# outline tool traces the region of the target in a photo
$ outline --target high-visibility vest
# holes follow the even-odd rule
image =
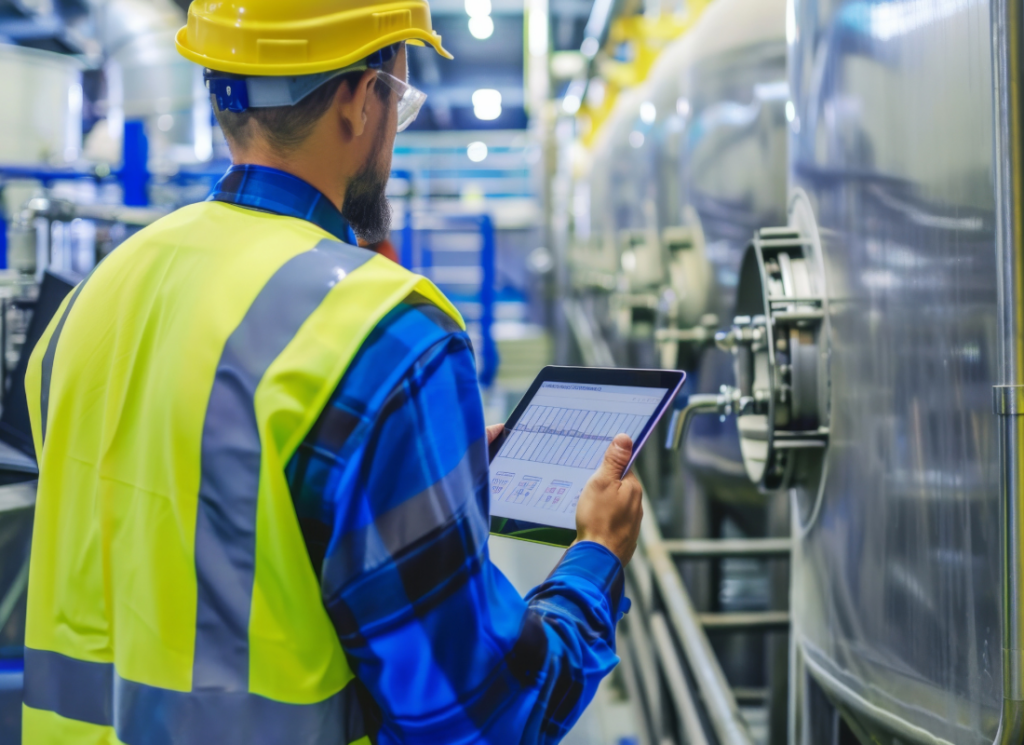
[[[28,590],[23,737],[25,745],[185,745],[339,744],[368,741],[352,674],[321,597],[284,474],[286,464],[317,419],[365,339],[382,318],[413,291],[432,301],[464,328],[460,315],[430,282],[367,250],[340,243],[311,223],[220,203],[203,203],[181,209],[137,234],[109,256],[66,300],[31,356],[26,386],[40,471]]]

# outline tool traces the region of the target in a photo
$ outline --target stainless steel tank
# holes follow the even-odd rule
[[[753,232],[762,226],[777,224],[785,214],[786,154],[785,105],[788,95],[784,28],[785,2],[775,0],[749,3],[717,2],[711,5],[695,31],[696,40],[687,98],[677,105],[688,117],[684,157],[685,171],[681,196],[703,238],[705,255],[712,268],[709,302],[705,312],[716,314],[722,323],[732,317],[742,257]],[[718,500],[755,505],[764,501],[750,486],[744,470],[734,416],[726,416],[724,421],[711,416],[695,420],[685,447],[687,463],[698,472]],[[732,357],[709,345],[698,359],[696,373],[696,392],[717,392],[721,385],[734,383]]]
[[[0,99],[5,103],[0,109],[0,163],[15,165],[44,165],[64,166],[79,160],[82,146],[82,115],[83,93],[81,79],[81,63],[69,56],[0,43]]]
[[[784,222],[786,212],[786,137],[785,104],[788,99],[784,0],[720,0],[710,5],[691,32],[665,49],[645,86],[622,95],[597,142],[589,179],[592,256],[613,254],[620,261],[608,308],[611,342],[620,364],[682,365],[692,372],[699,391],[714,391],[733,380],[731,356],[706,345],[674,342],[673,331],[731,318],[741,261],[752,234],[757,228]],[[712,484],[719,499],[756,505],[764,503],[745,475],[734,421],[707,419],[694,423],[686,451],[688,463]],[[644,321],[644,311],[657,319],[661,334]],[[616,337],[646,344],[616,345]]]
[[[94,0],[94,15],[98,39],[106,56],[105,70],[109,95],[109,125],[116,140],[125,120],[143,120],[150,143],[150,168],[157,173],[173,173],[180,165],[207,161],[213,156],[213,131],[210,99],[202,81],[202,69],[179,55],[174,44],[175,33],[186,22],[185,13],[171,0]]]
[[[646,83],[619,102],[595,151],[590,190],[596,246],[613,243],[622,266],[607,303],[610,321],[602,323],[618,364],[680,366],[692,373],[693,392],[714,392],[734,382],[733,357],[710,344],[717,324],[732,318],[742,260],[754,230],[786,221],[786,104],[788,100],[784,0],[715,0],[688,34],[666,48]],[[648,451],[643,475],[661,524],[673,535],[691,538],[774,535],[788,533],[785,499],[759,491],[746,474],[734,415],[697,420],[690,429],[681,473],[678,455],[656,472]],[[712,641],[731,686],[770,689],[768,736],[774,744],[785,741],[787,644],[783,633],[766,640],[762,632],[718,634]],[[786,607],[787,586],[784,568],[774,584],[763,567],[727,561],[715,565],[693,561],[681,569],[698,607],[704,611]]]
[[[791,224],[820,241],[820,269],[827,297],[825,358],[830,379],[829,442],[824,471],[794,491],[793,623],[795,660],[843,711],[860,733],[876,742],[990,743],[997,729],[1001,691],[999,589],[998,455],[991,395],[996,366],[996,275],[991,53],[988,3],[981,0],[873,2],[858,0],[793,0],[788,21],[792,102],[788,109],[790,140]],[[800,743],[814,743],[806,693],[798,684],[793,724]]]

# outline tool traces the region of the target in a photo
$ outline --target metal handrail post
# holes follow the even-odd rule
[[[1024,573],[1020,570],[1024,555],[1024,480],[1021,467],[1021,449],[1024,445],[1024,256],[1024,215],[1020,204],[1024,194],[1024,163],[1022,149],[1021,46],[1022,0],[993,0],[991,7],[995,120],[996,241],[998,296],[998,384],[994,390],[994,405],[998,420],[1000,472],[1000,550],[1002,574],[1002,638],[1003,704],[1000,725],[995,742],[1001,745],[1024,743]]]
[[[641,524],[641,544],[654,576],[670,621],[678,637],[718,741],[722,745],[753,745],[753,739],[741,715],[735,698],[712,648],[680,575],[663,543],[660,531],[653,517],[649,517]],[[644,512],[648,517],[656,514],[645,495]]]
[[[687,745],[708,745],[696,705],[693,699],[680,662],[677,656],[669,627],[662,613],[652,614],[650,621],[650,630],[653,641],[661,656],[662,669],[677,711],[682,731],[685,735]]]

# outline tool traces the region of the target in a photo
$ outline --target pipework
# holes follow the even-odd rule
[[[1024,193],[1024,164],[1022,160],[1021,39],[1022,10],[1020,0],[992,0],[991,15],[992,22],[995,123],[996,240],[998,295],[998,382],[993,391],[994,408],[998,423],[1000,475],[1000,548],[1002,583],[1002,659],[1003,703],[999,729],[995,741],[999,745],[1024,744],[1024,574],[1021,570],[1024,553],[1024,478],[1021,466],[1021,449],[1024,445],[1024,256],[1024,216],[1019,205]]]

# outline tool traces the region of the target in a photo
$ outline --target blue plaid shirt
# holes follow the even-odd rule
[[[356,246],[356,238],[348,223],[329,199],[307,182],[283,171],[256,165],[240,165],[231,167],[214,187],[207,200],[223,202],[302,219],[314,223],[343,242]]]
[[[623,597],[623,571],[617,558],[599,544],[581,543],[568,550],[549,578],[523,599],[489,559],[487,544],[489,523],[488,456],[474,354],[469,339],[446,314],[418,295],[412,295],[386,316],[363,345],[322,414],[290,462],[286,471],[310,556],[321,580],[323,600],[353,669],[375,743],[555,743],[565,735],[592,698],[601,679],[615,666],[615,622],[629,604]],[[322,223],[293,199],[295,177],[252,166],[232,169],[217,187],[216,199],[313,220],[335,235],[340,214]],[[289,194],[280,205],[273,199]]]

